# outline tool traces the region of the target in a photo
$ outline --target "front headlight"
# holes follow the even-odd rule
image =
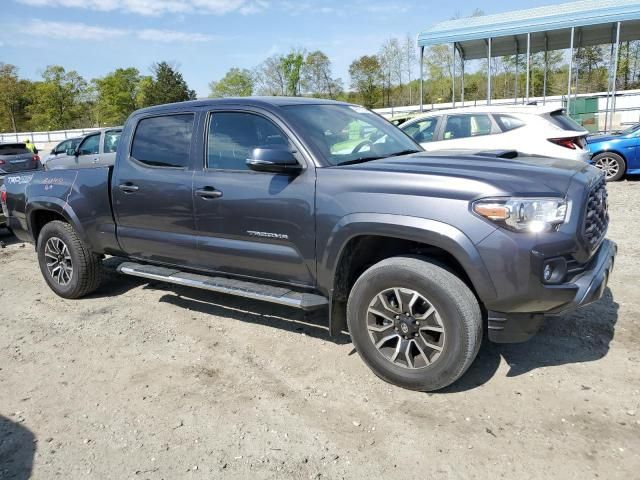
[[[475,213],[503,227],[513,231],[539,233],[553,230],[559,225],[564,223],[567,214],[568,204],[566,200],[554,198],[515,198],[485,199],[474,202],[472,208]]]

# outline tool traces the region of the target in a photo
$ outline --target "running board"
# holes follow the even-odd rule
[[[305,310],[312,310],[320,308],[328,304],[328,300],[320,295],[295,291],[288,288],[237,280],[221,277],[214,277],[198,274],[189,273],[174,269],[130,262],[124,262],[117,267],[117,271],[124,274],[191,287],[258,300],[284,305]]]

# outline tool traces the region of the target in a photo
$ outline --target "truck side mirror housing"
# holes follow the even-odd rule
[[[251,170],[262,172],[281,173],[286,173],[293,174],[301,171],[302,167],[290,150],[281,148],[255,148],[252,152],[251,158],[247,159],[246,163]]]

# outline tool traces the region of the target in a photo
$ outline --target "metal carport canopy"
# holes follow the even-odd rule
[[[588,46],[615,42],[615,29],[617,22],[624,22],[620,34],[620,41],[640,40],[640,0],[583,0],[574,2],[497,14],[451,20],[436,24],[422,32],[418,36],[418,46],[422,47],[440,44],[456,44],[459,50],[466,60],[487,58],[487,39],[492,38],[491,57],[526,53],[527,33],[531,36],[531,53],[547,50],[569,49],[571,29],[575,27],[576,37],[576,46]]]

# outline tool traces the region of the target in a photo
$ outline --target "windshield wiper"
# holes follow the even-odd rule
[[[362,157],[338,163],[337,166],[349,165],[368,162],[369,161],[376,160],[393,157],[422,152],[419,150],[410,149],[406,150],[387,155],[381,156],[366,157]]]
[[[406,150],[398,152],[388,155],[388,157],[393,157],[411,154],[415,153],[419,153],[422,151],[420,150],[413,149],[410,149]]]

